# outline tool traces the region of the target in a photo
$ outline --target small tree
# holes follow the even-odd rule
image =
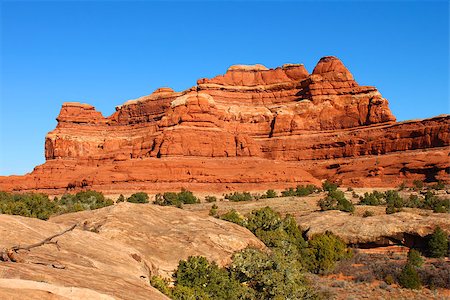
[[[116,202],[117,203],[126,201],[125,200],[125,199],[123,195],[121,193]]]
[[[410,249],[408,253],[407,263],[411,264],[413,266],[419,268],[422,266],[424,261],[423,260],[420,254],[417,250],[411,249]]]
[[[416,269],[412,264],[408,263],[407,263],[402,270],[402,271],[399,277],[399,282],[402,287],[410,289],[419,289],[421,286],[420,278]]]
[[[429,256],[437,258],[446,256],[448,252],[448,237],[446,233],[438,226],[439,227],[436,227],[433,233],[430,237],[428,241],[428,252]]]

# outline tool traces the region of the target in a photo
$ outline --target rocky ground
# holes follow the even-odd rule
[[[167,299],[158,291],[149,285],[149,278],[153,275],[170,276],[180,260],[192,255],[202,255],[222,266],[229,262],[232,253],[249,246],[264,249],[264,245],[248,230],[235,224],[217,219],[208,215],[213,203],[185,204],[182,209],[171,207],[163,207],[152,204],[133,204],[124,202],[100,209],[66,214],[52,217],[47,221],[17,216],[0,215],[0,249],[34,244],[77,223],[76,228],[54,239],[52,243],[33,248],[29,251],[19,251],[14,257],[14,261],[0,262],[0,298],[5,299]],[[425,288],[415,291],[400,288],[394,284],[388,286],[377,272],[379,266],[395,266],[404,263],[408,248],[403,245],[411,241],[411,236],[419,238],[429,235],[437,224],[450,233],[450,219],[447,214],[418,209],[406,209],[402,212],[386,215],[384,206],[357,206],[353,214],[336,211],[320,212],[316,202],[325,194],[321,193],[303,197],[283,197],[242,202],[224,201],[222,194],[216,194],[219,215],[233,209],[243,214],[262,207],[269,206],[283,214],[292,214],[308,235],[327,231],[331,231],[355,247],[361,246],[366,249],[355,250],[354,260],[340,263],[334,273],[320,276],[308,275],[313,285],[329,299],[449,299],[450,291],[439,287],[433,290]],[[446,259],[435,261],[427,259],[426,264],[435,264],[442,274],[450,274],[450,261]],[[373,216],[363,217],[365,210],[373,211]],[[355,189],[356,194],[362,194],[369,189]],[[353,192],[347,191],[346,196],[351,200]]]

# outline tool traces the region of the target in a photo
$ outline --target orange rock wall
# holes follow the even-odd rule
[[[319,179],[330,178],[361,185],[369,184],[394,185],[394,174],[403,174],[406,179],[420,177],[429,180],[448,177],[448,160],[434,163],[440,167],[430,168],[424,163],[405,172],[404,166],[411,161],[410,155],[400,155],[406,151],[420,151],[428,149],[443,151],[450,145],[450,116],[442,116],[425,120],[396,123],[386,101],[374,87],[359,86],[342,62],[334,57],[323,57],[310,75],[302,65],[287,65],[274,69],[268,69],[262,65],[248,66],[231,66],[226,73],[211,79],[200,79],[194,87],[182,92],[175,92],[169,88],[158,89],[153,94],[129,101],[116,108],[116,112],[107,118],[88,104],[64,103],[58,118],[58,126],[46,136],[45,151],[46,163],[24,177],[0,177],[0,189],[30,190],[28,189],[61,190],[70,184],[84,182],[99,189],[154,189],[179,186],[186,183],[204,188],[225,189],[231,185],[284,184],[300,182],[319,183]],[[344,168],[350,163],[358,165],[362,158],[378,157],[397,152],[398,163],[389,165],[381,172],[360,166],[352,172]],[[335,159],[343,159],[347,162],[331,163]],[[378,181],[371,180],[375,176]]]

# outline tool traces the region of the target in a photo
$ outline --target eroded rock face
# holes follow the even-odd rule
[[[432,155],[441,158],[449,153],[450,137],[450,119],[448,115],[426,120],[396,123],[387,103],[375,87],[358,85],[350,72],[339,59],[329,56],[321,59],[311,74],[301,64],[289,64],[271,70],[261,65],[250,66],[238,65],[230,67],[225,74],[209,79],[200,79],[194,87],[182,92],[176,92],[169,88],[158,89],[153,94],[125,102],[110,117],[104,117],[89,104],[65,103],[60,112],[56,129],[47,134],[45,146],[46,163],[24,177],[0,177],[0,190],[44,190],[58,192],[70,184],[84,180],[100,190],[121,190],[124,186],[151,191],[160,190],[162,182],[173,189],[180,187],[180,182],[192,184],[209,184],[212,189],[227,189],[227,184],[255,184],[262,183],[278,185],[283,182],[291,186],[293,182],[313,183],[325,178],[334,177],[345,182],[357,182],[361,185],[369,184],[394,185],[399,180],[383,174],[401,174],[403,180],[423,179],[448,181],[449,160],[439,160],[437,168],[424,162],[412,169],[404,167],[414,161],[404,151],[436,150]],[[362,166],[361,158],[373,158],[382,161],[384,155],[397,153],[398,162],[374,172],[371,166]],[[131,175],[136,167],[147,174]],[[338,169],[345,165],[355,166],[354,170]],[[203,170],[219,168],[205,176]],[[326,162],[340,159],[344,161],[330,164]],[[297,181],[301,172],[304,178]],[[261,167],[274,166],[271,170]],[[375,176],[377,180],[365,180]],[[299,171],[291,172],[293,166]],[[232,164],[234,172],[228,169]],[[171,178],[163,179],[169,173]]]

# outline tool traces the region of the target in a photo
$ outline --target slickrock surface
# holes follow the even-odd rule
[[[231,262],[231,255],[235,252],[248,247],[264,249],[264,244],[260,241],[248,230],[238,225],[211,217],[205,217],[195,213],[172,207],[165,207],[147,204],[143,205],[127,203],[119,203],[119,204],[96,210],[67,214],[51,218],[52,222],[68,225],[81,222],[86,229],[93,230],[109,240],[118,241],[137,250],[142,259],[148,261],[148,265],[152,274],[158,274],[168,276],[178,265],[179,260],[186,259],[190,256],[201,255],[211,261],[215,261],[219,266],[223,266]]]
[[[408,212],[403,212],[387,215],[378,215],[364,218],[339,211],[326,211],[324,212],[315,212],[301,217],[297,217],[297,222],[303,230],[307,230],[307,236],[311,236],[328,231],[332,232],[341,238],[348,244],[362,244],[369,243],[376,245],[403,244],[410,247],[416,246],[423,246],[424,240],[420,239],[432,234],[437,225],[447,232],[450,232],[450,219],[447,214],[434,214],[426,216]]]
[[[73,291],[74,295],[84,295],[88,298],[95,293],[112,296],[121,299],[167,299],[148,283],[149,270],[143,261],[136,261],[131,255],[138,254],[137,250],[124,244],[113,241],[92,232],[76,229],[57,238],[60,250],[54,245],[46,245],[31,249],[30,252],[23,251],[17,256],[24,262],[0,262],[1,286],[10,289],[19,290],[17,281],[11,281],[7,279],[28,280],[19,291],[32,289],[50,292],[49,296],[62,294],[67,295],[67,289],[80,288]],[[28,245],[36,243],[69,227],[46,221],[16,216],[0,215],[0,248],[7,248],[17,244]],[[49,285],[43,285],[39,283],[44,282]]]
[[[4,299],[19,293],[42,295],[42,299],[124,299],[168,299],[148,284],[150,276],[158,274],[168,276],[177,267],[179,260],[184,259],[191,255],[201,255],[222,265],[229,262],[232,253],[251,245],[262,250],[265,246],[251,233],[238,225],[174,208],[126,203],[121,203],[116,205],[96,210],[62,215],[46,221],[18,216],[0,215],[0,249],[7,248],[17,244],[26,245],[38,242],[69,227],[75,223],[81,224],[75,229],[57,238],[60,250],[54,245],[47,245],[19,252],[18,256],[21,262],[0,262],[0,298]]]
[[[197,85],[183,92],[176,92],[169,88],[160,88],[150,95],[125,102],[110,117],[105,117],[88,104],[64,103],[58,118],[58,126],[47,135],[45,145],[46,163],[35,168],[33,172],[24,176],[0,177],[0,190],[30,190],[59,194],[70,186],[93,188],[107,192],[130,191],[138,189],[149,191],[175,190],[185,186],[199,191],[208,190],[249,189],[264,182],[265,188],[291,185],[296,182],[314,183],[327,178],[340,180],[345,184],[364,186],[391,186],[416,179],[431,181],[449,181],[450,115],[444,115],[429,119],[396,123],[387,103],[375,87],[358,85],[350,72],[339,59],[329,56],[321,59],[310,75],[302,64],[287,64],[275,69],[269,69],[261,65],[248,66],[238,65],[230,67],[225,74],[209,79],[204,78],[197,81]]]

